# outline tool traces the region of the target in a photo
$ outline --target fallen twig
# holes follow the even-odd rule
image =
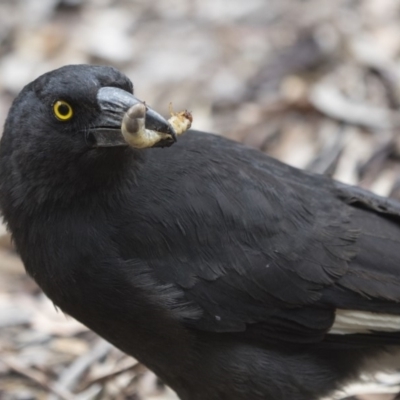
[[[35,370],[29,370],[25,368],[14,360],[10,358],[4,358],[0,360],[0,361],[4,363],[8,368],[21,375],[29,379],[39,385],[46,390],[54,394],[63,400],[74,400],[75,396],[64,388],[57,387],[57,385],[50,383],[48,377],[43,373],[39,371]]]
[[[354,125],[362,126],[372,130],[387,130],[399,126],[400,119],[400,115],[385,108],[381,108],[363,104],[356,103],[346,98],[339,90],[332,86],[325,84],[318,84],[310,91],[310,101],[315,108],[319,111],[334,119]]]
[[[113,371],[109,373],[107,373],[95,378],[86,383],[84,389],[86,389],[92,385],[100,383],[104,383],[109,380],[121,374],[129,371],[133,372],[138,373],[146,371],[146,368],[141,364],[136,361],[132,361],[130,365],[122,367]]]
[[[60,375],[56,383],[58,388],[65,390],[69,390],[74,389],[79,379],[86,370],[96,361],[104,357],[111,350],[112,346],[111,344],[102,339],[100,339],[96,345],[92,348],[90,352],[85,354],[78,358],[67,368]],[[49,400],[55,400],[53,395]]]

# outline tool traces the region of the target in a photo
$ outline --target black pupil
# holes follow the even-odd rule
[[[58,112],[63,116],[67,116],[69,113],[69,106],[68,106],[64,104],[60,104],[58,108]]]

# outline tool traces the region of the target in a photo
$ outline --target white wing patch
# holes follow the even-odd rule
[[[328,333],[333,334],[341,334],[339,335],[363,333],[364,334],[372,333],[372,331],[391,332],[400,332],[400,315],[381,314],[370,312],[337,309],[335,319],[333,325]]]

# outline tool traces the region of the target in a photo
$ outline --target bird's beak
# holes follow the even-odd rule
[[[94,122],[95,126],[89,129],[88,134],[88,142],[95,147],[106,147],[125,146],[129,145],[136,148],[161,147],[172,145],[176,140],[176,133],[168,121],[130,93],[121,89],[113,87],[103,87],[98,91],[97,98],[98,104],[101,110],[99,118]]]

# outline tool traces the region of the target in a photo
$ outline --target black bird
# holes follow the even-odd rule
[[[314,400],[326,395],[367,369],[384,367],[382,359],[395,351],[400,344],[400,204],[357,188],[341,184],[324,176],[306,173],[277,161],[260,152],[215,135],[192,131],[171,147],[138,149],[127,146],[120,129],[123,115],[131,106],[142,103],[133,96],[133,84],[121,73],[110,67],[78,65],[64,67],[39,77],[24,88],[10,109],[0,146],[0,208],[28,272],[58,307],[149,367],[185,400]],[[147,107],[145,127],[164,136],[154,146],[169,146],[176,140],[173,128],[159,115]]]

